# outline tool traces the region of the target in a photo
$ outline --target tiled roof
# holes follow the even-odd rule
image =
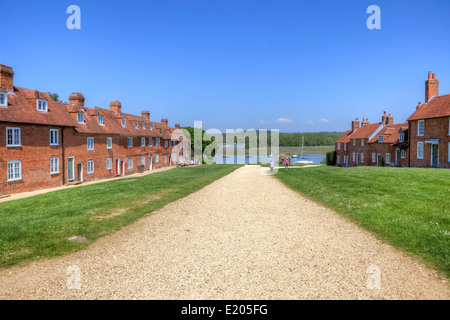
[[[350,141],[349,134],[350,136],[351,130],[347,130],[338,140],[335,141],[338,143],[349,143]]]
[[[65,108],[61,108],[60,104],[55,102],[48,93],[43,93],[36,90],[30,90],[18,87],[14,87],[14,93],[8,93],[8,107],[0,107],[0,121],[7,122],[21,123],[38,124],[60,126],[76,126],[70,118],[69,114]],[[39,112],[37,109],[37,99],[48,100],[48,112]]]
[[[0,107],[0,121],[5,122],[9,122],[35,124],[74,127],[77,132],[82,133],[114,134],[121,135],[162,137],[164,139],[171,139],[168,130],[172,133],[175,129],[156,122],[150,122],[147,118],[124,113],[119,114],[112,110],[97,107],[93,108],[82,107],[71,104],[56,102],[52,99],[48,93],[35,90],[14,87],[14,93],[8,93],[8,107]],[[37,99],[48,100],[48,112],[39,112],[37,109]],[[77,112],[84,112],[84,123],[78,123],[77,118]],[[103,125],[98,125],[98,115],[103,116]],[[121,122],[122,117],[126,119],[126,127],[122,127]],[[150,123],[154,124],[154,130],[150,130]],[[135,128],[135,121],[138,121],[138,129]],[[146,125],[146,129],[143,129],[143,121]],[[159,133],[159,128],[161,128],[163,133]],[[164,129],[168,131],[164,136]]]
[[[408,121],[425,119],[434,118],[445,117],[450,116],[450,94],[446,94],[448,95],[443,95],[432,98],[429,102],[420,106],[407,120]]]
[[[376,134],[369,142],[370,143],[374,143],[378,142],[378,136],[382,134],[383,136],[383,142],[381,143],[386,143],[391,144],[396,142],[399,138],[399,133],[400,129],[403,129],[404,131],[408,129],[408,123],[398,123],[400,124],[395,124],[387,125]]]
[[[358,128],[351,135],[350,133],[349,139],[366,139],[370,138],[372,134],[373,134],[379,129],[382,124],[381,122],[379,123],[368,124]]]

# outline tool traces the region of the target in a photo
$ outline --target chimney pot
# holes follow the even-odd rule
[[[78,92],[74,93],[72,93],[69,97],[69,103],[81,108],[84,108],[85,97],[80,93]]]
[[[141,112],[141,116],[145,118],[146,118],[146,120],[150,121],[150,112],[146,110],[145,110]]]
[[[112,101],[110,104],[110,110],[111,110],[119,114],[121,114],[121,103],[118,101]]]
[[[425,103],[428,103],[431,98],[433,97],[437,97],[439,94],[439,80],[437,80],[436,75],[434,72],[431,78],[431,73],[429,73],[429,77],[428,79],[425,83]]]

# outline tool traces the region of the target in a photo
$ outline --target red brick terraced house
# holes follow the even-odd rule
[[[335,145],[337,166],[357,166],[361,165],[380,166],[423,167],[450,168],[450,94],[439,96],[438,92],[439,84],[435,74],[429,73],[428,79],[425,83],[425,103],[418,105],[415,112],[408,118],[406,123],[394,124],[393,117],[384,112],[381,123],[371,124],[365,118],[360,126],[358,118],[352,122],[352,130],[348,130],[337,140]]]
[[[150,111],[142,111],[141,116],[122,113],[121,103],[117,101],[110,102],[110,109],[96,107],[92,108],[85,107],[85,97],[79,93],[74,93],[69,96],[69,103],[56,102],[46,93],[14,86],[13,81],[14,72],[10,67],[0,63],[0,195],[5,195],[70,184],[125,175],[175,164],[179,159],[179,151],[172,153],[173,148],[179,143],[181,136],[172,133],[180,126],[169,127],[167,119],[162,119],[161,123],[150,121]]]
[[[425,167],[450,168],[450,94],[439,96],[439,81],[434,74],[429,73],[428,79],[425,84],[425,103],[417,106],[416,110],[407,120],[409,124],[410,139],[410,152],[409,165],[412,167]]]

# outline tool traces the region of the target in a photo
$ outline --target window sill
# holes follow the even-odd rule
[[[13,182],[22,180],[22,178],[17,178],[15,179],[10,179],[6,181],[8,182]]]
[[[60,174],[59,170],[58,172],[52,172],[50,173],[51,175]]]
[[[5,147],[23,147],[20,145],[8,145]]]

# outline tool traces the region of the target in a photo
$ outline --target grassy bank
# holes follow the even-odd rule
[[[52,192],[28,198],[6,202],[0,204],[0,267],[5,267],[17,264],[21,262],[57,256],[84,248],[100,237],[107,235],[168,204],[200,189],[237,169],[239,165],[206,165],[196,167],[178,168],[145,176],[111,181]],[[68,242],[67,238],[74,235],[81,235],[88,239],[84,242]]]
[[[327,167],[318,167],[285,171],[281,169],[276,176],[288,186],[346,216],[368,230],[374,233],[387,242],[405,251],[421,257],[426,263],[450,277],[450,170],[410,168],[385,168],[365,167],[349,168]]]

